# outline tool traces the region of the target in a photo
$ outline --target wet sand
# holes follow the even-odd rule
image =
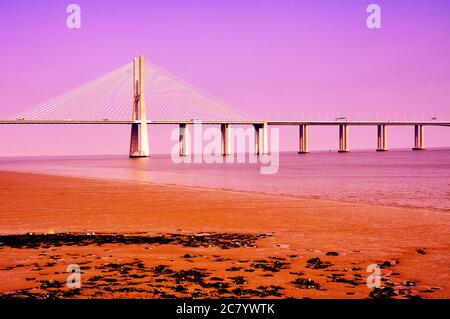
[[[20,173],[0,172],[0,298],[36,297],[41,298],[168,298],[180,297],[211,298],[278,297],[319,298],[450,298],[450,215],[444,212],[416,210],[411,208],[385,207],[249,193],[53,176]],[[381,264],[382,289],[371,289],[366,284],[369,264]],[[67,267],[72,264],[81,266],[81,289],[66,288]]]

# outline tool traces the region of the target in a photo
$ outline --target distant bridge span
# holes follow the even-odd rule
[[[9,119],[0,120],[0,125],[131,125],[130,157],[149,157],[149,150],[147,125],[176,125],[180,127],[179,139],[181,156],[189,155],[189,125],[199,123],[207,125],[220,125],[222,133],[222,155],[230,155],[229,129],[231,125],[252,125],[255,130],[255,154],[268,154],[268,126],[299,126],[299,153],[309,153],[308,126],[339,126],[339,152],[349,152],[348,133],[348,126],[377,126],[377,151],[387,151],[387,126],[414,126],[414,150],[424,150],[424,126],[450,126],[450,121],[435,120],[421,121],[399,121],[379,120],[371,121],[338,119],[334,121],[294,120],[257,120],[230,107],[217,99],[153,65],[145,70],[143,57],[133,59],[132,69],[127,65],[95,80],[76,88]],[[160,119],[149,120],[147,114],[149,105],[151,112],[155,110],[159,112],[155,117]],[[125,114],[131,115],[130,119],[121,119]],[[150,96],[150,102],[146,104],[145,95]],[[149,86],[144,85],[148,82]]]
[[[200,123],[206,125],[226,124],[235,125],[261,125],[265,123],[274,126],[293,126],[300,125],[323,126],[336,126],[340,125],[359,126],[375,126],[379,125],[394,126],[412,126],[416,125],[429,126],[450,126],[450,121],[366,121],[360,120],[338,121],[333,121],[296,120],[231,120],[227,121],[213,120],[148,120],[145,122],[149,125],[164,125],[191,124]],[[30,124],[41,125],[50,124],[54,125],[63,124],[105,124],[128,125],[136,123],[140,124],[142,121],[134,120],[0,120],[0,124]]]

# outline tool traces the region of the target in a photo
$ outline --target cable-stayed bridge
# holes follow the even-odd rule
[[[439,121],[435,119],[428,121],[349,121],[343,118],[332,121],[305,121],[301,120],[273,121],[266,119],[258,119],[238,110],[185,81],[154,65],[144,61],[144,57],[140,56],[128,64],[78,87],[3,120],[0,120],[0,124],[68,124],[131,125],[130,157],[149,157],[149,148],[147,126],[159,124],[175,124],[180,126],[180,155],[188,155],[189,125],[196,123],[221,125],[222,135],[222,155],[230,155],[230,138],[229,131],[230,125],[252,125],[255,129],[255,153],[260,154],[268,154],[268,125],[293,125],[299,127],[299,153],[309,153],[308,125],[334,125],[339,127],[339,152],[349,152],[348,129],[349,125],[368,125],[377,126],[377,151],[387,151],[387,126],[406,125],[414,127],[414,150],[424,150],[424,126],[450,126],[450,121]]]

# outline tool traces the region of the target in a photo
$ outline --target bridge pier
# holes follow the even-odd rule
[[[339,148],[338,152],[342,153],[349,152],[348,139],[348,125],[344,124],[340,124],[342,125],[339,125]]]
[[[387,135],[386,125],[378,125],[377,128],[377,150],[375,151],[387,151]]]
[[[254,124],[255,132],[255,154],[260,155],[267,155],[268,153],[268,124],[269,123],[265,122],[262,124]]]
[[[139,64],[136,58],[133,59],[133,93],[134,99],[133,105],[132,120],[137,122],[132,124],[131,131],[129,158],[142,157],[149,157],[149,151],[148,132],[146,112],[144,81],[144,57],[142,54],[139,58]]]
[[[179,155],[182,156],[189,156],[190,154],[190,134],[188,124],[179,124]]]
[[[416,125],[414,126],[415,136],[415,144],[413,150],[425,150],[424,137],[424,126],[422,125]]]
[[[308,131],[308,126],[306,125],[299,125],[299,149],[298,153],[300,154],[304,154],[309,153]]]
[[[226,156],[231,154],[231,138],[230,134],[231,130],[230,129],[231,125],[229,124],[221,124],[221,150],[223,156]]]

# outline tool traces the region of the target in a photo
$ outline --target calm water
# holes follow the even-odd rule
[[[240,190],[276,194],[285,194],[310,198],[336,199],[351,202],[361,202],[374,204],[417,207],[450,212],[450,150],[430,150],[419,152],[394,150],[385,153],[369,152],[352,152],[347,154],[327,153],[313,153],[301,156],[295,153],[281,153],[280,158],[280,168],[276,175],[260,175],[260,164],[174,164],[168,156],[154,156],[150,159],[137,159],[131,160],[124,156],[90,157],[45,157],[23,158],[0,158],[0,170],[8,170],[47,173],[59,175],[87,177],[194,186],[222,189]]]

